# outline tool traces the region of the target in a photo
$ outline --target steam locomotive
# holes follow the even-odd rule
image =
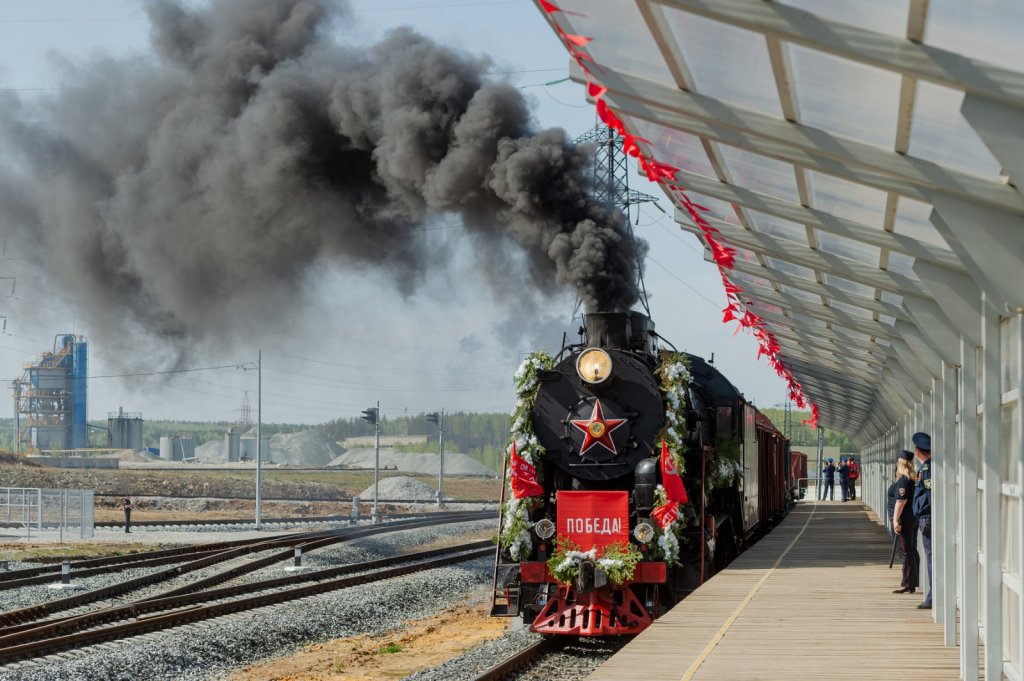
[[[636,634],[722,568],[788,512],[799,491],[791,472],[789,442],[714,366],[696,356],[661,349],[652,319],[636,311],[625,313],[593,313],[586,315],[579,344],[564,344],[558,357],[526,362],[517,377],[523,387],[503,489],[501,531],[494,572],[493,616],[521,616],[534,632],[552,635],[601,636]],[[682,481],[686,498],[665,498],[676,474]]]

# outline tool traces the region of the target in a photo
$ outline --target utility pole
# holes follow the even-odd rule
[[[824,439],[823,434],[823,428],[819,426],[818,429],[818,441],[817,445],[818,453],[818,475],[819,498],[824,499],[823,492],[824,494],[823,484],[824,482],[822,468],[823,470],[823,443]]]
[[[21,383],[17,379],[12,381],[12,385],[14,400],[14,425],[13,452],[20,453],[20,392]]]
[[[368,408],[362,412],[363,416],[361,418],[374,425],[375,441],[375,455],[374,478],[372,516],[371,522],[375,524],[379,522],[378,509],[379,464],[380,442],[379,401],[377,401],[376,406]]]
[[[256,462],[256,486],[255,509],[255,528],[258,530],[262,529],[261,524],[261,468],[262,460],[261,415],[261,384],[262,362],[262,352],[260,348],[258,352],[258,362],[257,366],[258,376],[257,419],[256,439],[257,443]]]
[[[444,490],[444,458],[445,450],[444,427],[444,408],[439,412],[430,413],[426,415],[426,419],[430,422],[438,424],[439,428],[439,469],[437,499],[437,505],[439,510],[443,508]]]

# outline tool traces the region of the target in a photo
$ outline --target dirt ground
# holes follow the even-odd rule
[[[478,599],[427,619],[410,621],[404,629],[380,637],[360,636],[311,645],[292,655],[252,666],[231,675],[228,681],[394,681],[420,670],[436,666],[479,644],[500,637],[505,631],[510,619],[488,617],[488,605]]]

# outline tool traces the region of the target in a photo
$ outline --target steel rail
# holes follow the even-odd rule
[[[0,637],[0,664],[129,637],[233,613],[246,611],[342,589],[490,556],[491,550],[489,540],[453,547],[308,573],[178,597],[146,601],[111,608],[51,623],[45,623],[35,628]],[[303,581],[313,581],[317,583],[209,605],[202,603],[221,598]],[[371,569],[373,563],[413,562],[406,565],[381,569],[374,572],[334,579],[324,578],[334,573]],[[133,617],[134,621],[81,631],[82,627],[91,627]]]
[[[310,550],[343,541],[438,524],[438,517],[431,517],[370,526],[296,535],[281,535],[270,540],[249,543],[224,551],[213,553],[172,568],[65,598],[34,605],[0,614],[0,634],[28,628],[35,622],[50,615],[129,592],[133,590],[178,577],[184,574],[245,555],[286,546],[286,550],[212,576],[177,590],[173,593],[185,593],[234,578],[240,575],[292,557],[295,545],[311,544]],[[490,513],[446,513],[445,522],[464,522],[488,518]],[[105,573],[103,569],[83,571],[90,574]]]
[[[506,658],[472,679],[472,681],[501,681],[511,675],[523,669],[537,660],[561,649],[567,644],[565,637],[551,638],[545,638]]]

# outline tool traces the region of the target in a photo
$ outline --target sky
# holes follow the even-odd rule
[[[311,423],[352,417],[379,401],[384,417],[428,411],[509,411],[514,403],[512,375],[527,353],[539,349],[558,351],[564,331],[572,338],[580,322],[571,290],[543,296],[511,284],[498,292],[479,275],[484,246],[451,220],[432,221],[425,232],[443,258],[427,269],[413,289],[402,289],[388,272],[319,260],[302,273],[299,299],[261,293],[259,266],[253,272],[259,310],[237,310],[226,300],[222,316],[228,327],[199,337],[167,338],[145,321],[127,319],[116,301],[100,305],[49,275],[23,252],[3,223],[10,216],[0,215],[0,376],[10,381],[63,333],[82,334],[90,343],[89,417],[98,420],[121,407],[150,419],[236,421],[247,395],[255,418],[258,392],[263,422]],[[595,114],[580,86],[567,82],[568,56],[534,4],[525,0],[352,0],[350,17],[337,30],[345,42],[372,44],[396,27],[407,26],[451,48],[492,59],[491,79],[506,79],[527,96],[536,127],[562,127],[574,138],[595,126]],[[754,339],[721,322],[725,298],[717,268],[706,261],[699,241],[675,226],[667,200],[634,207],[631,217],[637,234],[650,244],[644,279],[657,331],[678,348],[713,360],[735,385],[759,406],[774,406],[785,400],[785,386],[758,356]],[[152,58],[148,18],[140,3],[117,0],[36,0],[29,2],[7,0],[0,15],[0,93],[28,101],[55,96],[76,69],[104,58],[130,62]],[[632,173],[630,188],[660,196],[659,187]],[[215,291],[211,300],[195,300],[196,311],[218,310]],[[154,277],[165,276],[158,259],[150,270]],[[0,147],[0,164],[12,162]],[[512,260],[501,265],[512,269],[523,264]],[[254,370],[262,352],[262,373]],[[275,266],[269,253],[265,267]]]

